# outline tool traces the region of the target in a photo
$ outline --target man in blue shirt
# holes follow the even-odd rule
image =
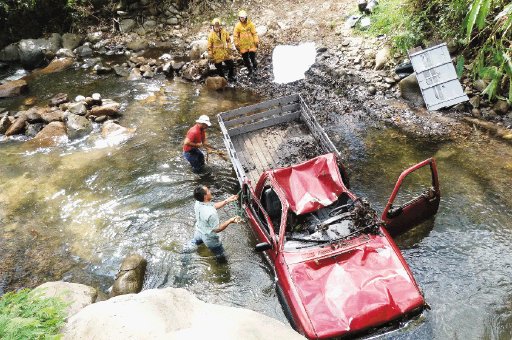
[[[194,238],[192,242],[196,245],[199,245],[203,243],[215,254],[218,261],[225,261],[224,254],[224,250],[218,234],[227,228],[228,225],[232,223],[240,223],[240,216],[235,216],[220,224],[217,209],[224,207],[225,205],[238,199],[238,195],[233,195],[223,201],[215,203],[211,202],[212,198],[211,191],[205,186],[197,186],[194,191],[194,197],[196,201],[194,207],[196,219]]]

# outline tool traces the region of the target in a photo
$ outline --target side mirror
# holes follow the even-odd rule
[[[255,247],[255,251],[260,252],[265,251],[271,249],[272,249],[272,245],[266,242],[264,242],[257,244]]]

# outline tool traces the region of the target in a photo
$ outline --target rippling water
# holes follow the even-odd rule
[[[67,92],[71,97],[98,92],[121,103],[124,114],[120,125],[137,128],[134,138],[114,146],[99,137],[99,127],[88,137],[65,146],[48,149],[34,149],[21,141],[4,139],[0,141],[0,293],[24,286],[32,287],[48,280],[63,280],[93,285],[105,290],[110,286],[123,258],[136,251],[149,260],[144,288],[185,287],[206,301],[250,308],[281,320],[285,320],[275,294],[272,274],[259,255],[253,251],[255,241],[247,225],[231,225],[222,235],[229,259],[227,265],[218,265],[206,248],[190,253],[183,252],[183,247],[193,234],[193,188],[200,183],[210,186],[215,198],[222,199],[238,191],[237,183],[231,164],[214,155],[210,157],[211,175],[200,177],[192,173],[181,155],[181,142],[186,131],[200,114],[207,114],[213,119],[216,113],[258,101],[249,91],[231,90],[211,92],[198,85],[160,79],[136,82],[128,82],[112,76],[99,77],[84,70],[71,70],[57,74],[40,77],[30,83],[31,93],[41,105],[58,92]],[[443,201],[436,217],[397,240],[431,308],[401,329],[380,337],[411,339],[510,339],[512,328],[511,230],[512,210],[512,152],[510,147],[475,131],[467,140],[456,143],[432,144],[425,140],[415,140],[398,132],[360,118],[335,118],[325,127],[347,159],[353,191],[368,198],[378,210],[382,209],[401,170],[434,154],[437,160]],[[212,127],[208,138],[219,147],[223,145],[218,127]],[[0,101],[0,106],[16,110],[23,98]],[[234,215],[238,209],[232,205],[220,210],[221,219]]]

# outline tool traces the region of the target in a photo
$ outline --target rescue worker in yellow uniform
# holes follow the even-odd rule
[[[255,26],[251,20],[247,18],[247,13],[245,10],[241,10],[238,15],[239,17],[239,21],[236,25],[234,29],[234,35],[233,33],[235,48],[241,53],[243,60],[244,64],[247,68],[249,75],[251,75],[257,68],[256,53],[259,43],[259,38],[256,31]]]
[[[212,29],[208,37],[208,57],[214,64],[219,75],[225,78],[225,71],[227,68],[228,74],[228,81],[235,81],[234,63],[231,56],[232,46],[230,37],[228,32],[221,26],[221,22],[219,18],[212,19]]]

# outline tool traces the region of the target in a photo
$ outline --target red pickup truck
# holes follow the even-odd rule
[[[338,151],[299,95],[292,95],[221,113],[218,117],[225,144],[242,189],[242,203],[249,222],[259,242],[255,250],[262,252],[274,270],[277,294],[288,320],[296,330],[310,339],[320,339],[367,334],[392,326],[421,312],[426,307],[426,302],[408,266],[391,236],[400,234],[434,215],[438,210],[440,195],[435,159],[427,159],[405,170],[400,176],[380,218],[366,199],[357,196],[349,190],[349,182]],[[417,196],[398,206],[393,205],[405,178],[420,168],[429,172],[427,188]]]

